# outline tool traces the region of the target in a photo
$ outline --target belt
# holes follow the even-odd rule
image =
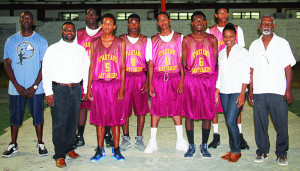
[[[72,87],[79,85],[81,84],[79,83],[68,83],[70,84],[62,83],[58,83],[54,81],[53,80],[52,84],[55,85],[63,86]]]

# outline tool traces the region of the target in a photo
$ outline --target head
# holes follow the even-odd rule
[[[275,21],[273,15],[269,15],[269,14],[267,15],[263,15],[261,19],[261,21],[259,25],[259,27],[261,31],[264,36],[272,35],[276,26]]]
[[[200,11],[196,11],[196,13],[195,11],[191,17],[191,24],[193,27],[194,31],[198,31],[205,30],[206,26],[207,23],[205,14],[204,13]]]
[[[64,41],[68,42],[70,43],[74,41],[76,34],[76,30],[75,25],[71,22],[65,22],[62,26],[61,34]]]
[[[226,46],[231,47],[235,44],[236,36],[236,30],[234,25],[230,23],[226,24],[226,25],[223,30],[223,40]]]
[[[85,15],[86,23],[89,24],[87,23],[91,24],[95,24],[97,21],[99,17],[98,18],[97,12],[94,8],[90,8],[86,10]]]
[[[113,33],[113,32],[116,27],[116,20],[114,16],[112,14],[108,13],[106,14],[104,14],[101,19],[101,28],[102,28],[104,33],[109,34],[109,33]]]
[[[33,15],[30,11],[25,11],[21,13],[19,22],[20,22],[22,30],[23,29],[28,29],[30,30],[31,29],[32,31],[34,22]]]
[[[170,19],[169,15],[165,12],[159,12],[157,18],[157,25],[162,29],[170,28],[171,19]]]
[[[128,18],[128,20],[127,24],[129,33],[138,33],[140,28],[140,19],[139,15],[135,14],[131,14]]]
[[[215,9],[215,17],[219,20],[217,21],[226,22],[228,21],[229,14],[230,15],[228,6],[225,4],[218,4]]]

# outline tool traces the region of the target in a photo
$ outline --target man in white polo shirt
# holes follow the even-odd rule
[[[289,144],[288,129],[288,104],[293,102],[293,98],[291,90],[292,76],[292,70],[291,68],[296,62],[288,42],[284,39],[278,36],[273,32],[276,25],[274,19],[270,14],[262,17],[259,27],[263,35],[252,43],[249,49],[251,60],[251,79],[249,95],[249,100],[251,104],[254,104],[254,114],[255,134],[255,138],[258,149],[256,151],[257,156],[254,161],[257,163],[262,163],[266,159],[267,159],[270,148],[269,135],[268,137],[269,112],[270,112],[277,134],[275,155],[277,155],[277,161],[280,166],[288,166],[287,156],[287,152]]]

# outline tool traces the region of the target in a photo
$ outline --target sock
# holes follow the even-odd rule
[[[85,127],[85,125],[78,125],[78,134],[82,136],[83,136],[84,131]]]
[[[213,127],[214,133],[218,133],[218,122],[217,124],[213,124]]]
[[[129,138],[129,134],[124,134],[124,136],[128,136]]]
[[[210,129],[206,129],[202,128],[202,144],[207,144],[207,143],[209,137]]]
[[[151,138],[150,139],[156,140],[157,131],[157,127],[155,128],[156,127],[151,127]]]
[[[240,134],[242,133],[242,123],[240,124],[238,124],[238,126]]]
[[[175,125],[177,136],[177,141],[179,141],[183,140],[183,132],[182,125]]]
[[[194,130],[186,130],[186,132],[189,144],[194,144]]]

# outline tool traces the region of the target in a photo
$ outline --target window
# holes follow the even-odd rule
[[[170,19],[175,20],[190,20],[193,13],[189,12],[170,12]]]
[[[259,19],[260,17],[260,13],[258,12],[233,12],[233,19]]]
[[[61,12],[59,17],[61,21],[72,20],[79,20],[79,13],[73,12]]]
[[[296,13],[296,18],[300,19],[300,11],[299,11],[297,12]]]
[[[117,20],[127,20],[130,15],[135,13],[131,12],[119,12],[121,13],[117,13]]]

